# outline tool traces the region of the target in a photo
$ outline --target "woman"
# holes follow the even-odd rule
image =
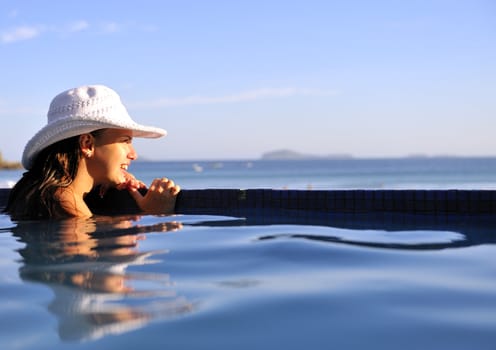
[[[143,214],[170,214],[174,212],[175,200],[181,188],[167,178],[155,179],[143,195],[141,190],[147,187],[127,171],[129,164],[138,157],[132,143],[133,137],[157,138],[166,135],[166,131],[162,129],[138,124],[132,120],[116,92],[104,85],[90,85],[67,90],[56,96],[51,102],[47,116],[48,122],[27,144],[23,152],[22,163],[27,170],[11,191],[6,210],[15,220],[78,217],[89,217],[94,215],[83,198],[97,187],[103,197],[107,188],[115,188],[128,191]]]

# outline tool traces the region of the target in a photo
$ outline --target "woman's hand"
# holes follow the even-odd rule
[[[119,190],[126,190],[126,189],[130,191],[135,190],[146,188],[146,185],[141,181],[136,179],[134,175],[126,171],[125,170],[124,178],[125,176],[125,181],[116,185],[112,186]],[[112,185],[108,184],[102,184],[101,186],[100,184],[99,197],[103,197],[107,191]]]
[[[160,179],[154,179],[146,194],[142,195],[138,190],[141,182],[135,179],[133,180],[138,182],[133,186],[127,186],[127,188],[139,207],[143,212],[145,214],[173,214],[174,212],[177,195],[180,191],[180,186],[176,185],[173,181],[166,178],[162,178]]]
[[[131,191],[132,190],[137,190],[142,188],[146,188],[146,185],[141,181],[136,179],[134,175],[126,171],[125,174],[125,182],[121,183],[116,186],[117,189],[121,190],[126,189]]]

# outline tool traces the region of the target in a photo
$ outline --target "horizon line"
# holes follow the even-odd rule
[[[343,157],[323,156],[306,156],[291,158],[268,158],[258,157],[254,158],[246,157],[235,158],[229,157],[225,158],[221,157],[217,158],[177,158],[159,159],[151,157],[141,156],[132,162],[151,162],[184,161],[260,161],[282,161],[329,160],[383,160],[392,159],[390,160],[399,159],[443,159],[456,158],[460,159],[473,158],[496,158],[496,154],[494,155],[421,155],[389,156],[347,156]]]

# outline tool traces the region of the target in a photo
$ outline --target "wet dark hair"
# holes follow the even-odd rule
[[[11,190],[5,212],[11,216],[14,220],[37,219],[59,218],[68,217],[66,212],[62,209],[59,202],[56,197],[56,191],[61,188],[65,188],[72,183],[77,173],[82,154],[79,144],[79,136],[75,136],[55,143],[42,150],[36,157],[30,170],[26,171],[21,178]],[[99,134],[99,130],[90,133],[95,137]]]

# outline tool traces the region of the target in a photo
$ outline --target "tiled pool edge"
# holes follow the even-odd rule
[[[439,249],[477,245],[485,243],[496,244],[496,191],[488,190],[340,190],[318,191],[314,190],[230,189],[202,189],[200,190],[182,190],[177,200],[176,209],[177,214],[208,215],[217,215],[230,217],[241,225],[272,225],[276,224],[319,225],[348,229],[399,231],[410,230],[419,230],[452,231],[462,233],[465,238],[459,241],[429,244],[400,245],[407,249]],[[127,192],[114,190],[102,198],[93,192],[86,198],[94,213],[106,215],[139,214],[134,201]],[[6,205],[9,189],[0,189],[0,210]],[[207,225],[233,225],[233,221],[220,218],[218,221],[209,220]]]
[[[373,213],[378,212],[424,214],[485,214],[496,213],[496,191],[482,190],[288,190],[254,189],[241,190],[229,189],[184,190],[176,207],[179,212],[192,209],[209,209],[214,208],[223,209],[243,209],[264,208],[333,213]]]
[[[200,214],[204,212],[217,213],[258,209],[301,211],[327,213],[395,213],[431,215],[440,214],[491,214],[496,213],[496,191],[492,190],[362,190],[284,190],[262,189],[202,189],[198,190],[182,190],[177,200],[176,211],[180,213],[191,213]],[[134,203],[127,193],[115,191],[107,196],[104,200],[94,197],[90,200],[98,211],[108,211],[113,214],[135,210]],[[10,189],[0,189],[0,209],[5,207]]]

